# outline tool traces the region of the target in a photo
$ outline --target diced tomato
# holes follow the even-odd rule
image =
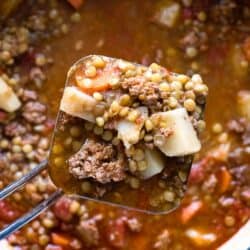
[[[181,216],[181,220],[183,224],[185,224],[191,220],[201,209],[203,207],[203,203],[201,201],[197,200],[198,201],[193,201],[192,203],[187,206],[183,208],[182,207]]]
[[[124,221],[125,220],[121,217],[113,221],[111,221],[108,226],[107,230],[107,234],[108,240],[111,246],[113,247],[120,248],[124,248],[125,246],[125,236],[126,230]]]
[[[73,7],[76,9],[78,9],[84,4],[85,0],[67,0],[71,5]]]
[[[210,156],[207,156],[200,161],[192,165],[191,171],[189,177],[189,182],[192,184],[198,183],[202,181],[205,177],[205,171],[210,161]]]
[[[10,222],[16,219],[20,216],[20,212],[14,208],[6,201],[0,201],[0,220],[7,222]]]
[[[51,236],[53,244],[61,246],[65,246],[66,247],[70,245],[71,239],[70,237],[59,233],[52,233]]]
[[[57,217],[62,220],[66,222],[70,221],[71,220],[73,216],[71,212],[70,213],[70,208],[71,200],[65,197],[63,197],[56,203],[53,209],[54,212],[56,216]]]
[[[222,167],[219,172],[219,177],[218,175],[219,181],[219,192],[222,193],[226,192],[229,189],[232,178],[232,177],[228,170],[224,167]]]

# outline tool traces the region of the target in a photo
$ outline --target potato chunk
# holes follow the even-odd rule
[[[20,108],[21,104],[20,100],[19,99],[14,92],[11,87],[9,87],[5,81],[1,78],[0,79],[0,108],[8,112],[13,112]]]
[[[161,145],[157,145],[158,147],[165,155],[170,157],[175,156],[182,156],[195,153],[199,151],[201,147],[201,145],[193,126],[188,116],[186,109],[182,108],[164,112],[160,112],[152,116],[159,116],[161,121],[166,124],[166,128],[172,132],[167,136],[166,135],[165,140]]]
[[[147,163],[147,168],[142,173],[141,171],[141,176],[143,179],[147,179],[150,178],[155,175],[159,174],[164,168],[164,161],[162,153],[160,152],[156,149],[151,149],[153,150],[146,149],[145,152],[145,159]]]
[[[70,115],[73,116],[81,118],[91,122],[95,122],[95,117],[93,113],[93,110],[96,105],[97,104],[95,99],[91,96],[86,94],[79,90],[75,87],[69,87],[65,88],[62,99],[61,98],[60,110],[61,110]]]
[[[132,145],[135,144],[139,141],[140,137],[140,132],[144,124],[145,119],[148,117],[148,109],[145,107],[140,107],[136,109],[138,110],[140,114],[140,120],[137,122],[131,122],[125,119],[120,120],[117,125],[118,137],[120,139],[121,139],[125,147],[128,148]]]

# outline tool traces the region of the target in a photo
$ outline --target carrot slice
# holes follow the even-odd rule
[[[232,178],[232,177],[228,170],[224,167],[220,169],[219,176],[220,181],[219,184],[219,192],[222,193],[226,192],[228,189],[230,185]]]
[[[69,237],[66,236],[58,233],[52,233],[52,242],[57,245],[64,246],[69,246],[71,241],[69,238]]]

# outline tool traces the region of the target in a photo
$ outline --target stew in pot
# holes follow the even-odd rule
[[[250,7],[248,1],[233,0],[221,1],[178,0],[171,1],[129,0],[119,1],[87,0],[82,2],[82,7],[76,10],[69,4],[77,1],[29,0],[20,2],[17,10],[3,21],[0,32],[0,65],[1,79],[11,90],[13,98],[10,106],[1,102],[0,119],[0,188],[26,173],[47,156],[50,138],[63,89],[67,70],[79,57],[91,54],[100,54],[136,62],[147,66],[154,62],[164,66],[172,71],[189,75],[200,74],[209,87],[209,92],[205,116],[206,128],[202,135],[202,151],[197,155],[191,171],[187,192],[179,208],[169,215],[155,216],[143,214],[73,198],[65,197],[58,201],[54,207],[47,211],[20,231],[8,238],[8,243],[20,249],[70,250],[75,249],[153,249],[162,250],[166,249],[181,250],[206,249],[213,250],[228,240],[250,217],[250,187],[249,158],[250,134],[249,119],[250,91],[249,87],[250,33],[249,27]],[[22,214],[56,189],[44,171],[40,176],[24,187],[23,191],[16,192],[11,199],[0,202],[0,226],[2,227]]]

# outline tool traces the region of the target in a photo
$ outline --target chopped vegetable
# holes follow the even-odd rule
[[[222,167],[219,172],[219,192],[222,193],[226,192],[228,189],[230,185],[232,178],[232,177],[228,170],[224,167]]]
[[[148,109],[145,107],[140,107],[137,109],[136,110],[140,113],[138,122],[132,122],[125,119],[120,120],[117,124],[118,136],[118,138],[122,140],[124,144],[125,147],[128,148],[132,146],[130,145],[136,144],[139,140],[140,136],[140,132],[148,115]]]
[[[160,173],[164,168],[165,167],[165,163],[163,157],[163,156],[158,150],[154,149],[151,150],[147,149],[145,151],[145,159],[147,163],[147,169],[141,172],[141,177],[145,179],[151,178],[153,176]]]
[[[170,111],[157,113],[152,117],[159,117],[161,121],[165,123],[165,128],[167,128],[170,132],[168,136],[163,137],[163,142],[157,145],[160,150],[167,156],[181,156],[195,153],[199,151],[201,147],[201,145],[193,126],[188,117],[186,109],[181,108],[173,110]]]
[[[19,99],[14,92],[11,87],[9,87],[5,81],[0,77],[0,108],[8,112],[13,112],[20,108],[21,104],[20,100]]]
[[[66,87],[61,101],[60,108],[63,111],[70,115],[84,119],[91,122],[95,122],[95,117],[93,113],[93,109],[94,109],[97,103],[95,99],[93,97],[82,92],[75,87]]]
[[[52,242],[57,245],[64,246],[66,247],[70,245],[71,239],[69,237],[59,233],[53,233],[51,234],[52,240]]]

